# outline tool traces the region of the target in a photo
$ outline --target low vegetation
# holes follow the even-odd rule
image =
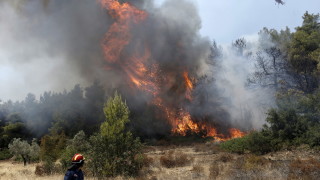
[[[171,150],[164,155],[160,157],[160,161],[161,165],[162,165],[167,168],[180,167],[182,167],[191,164],[193,162],[193,158],[184,153],[180,152],[175,152]]]

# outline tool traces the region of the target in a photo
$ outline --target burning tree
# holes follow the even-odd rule
[[[102,48],[104,53],[106,69],[114,72],[120,76],[127,88],[122,92],[134,102],[133,109],[139,107],[139,101],[131,96],[141,96],[140,101],[146,102],[146,106],[155,106],[158,110],[152,119],[167,121],[172,128],[171,133],[185,136],[189,130],[195,133],[204,133],[204,137],[211,136],[221,140],[231,138],[234,131],[228,119],[214,118],[213,109],[203,110],[210,107],[202,106],[200,112],[195,112],[195,102],[197,102],[195,94],[196,85],[198,80],[201,76],[201,66],[205,65],[210,53],[210,43],[206,40],[201,38],[197,33],[199,29],[198,23],[201,22],[196,13],[196,10],[192,4],[185,2],[179,5],[187,6],[190,10],[187,16],[186,12],[182,11],[170,17],[167,14],[159,12],[158,16],[138,8],[129,2],[121,3],[116,0],[100,0],[102,7],[106,8],[109,16],[113,18],[114,22],[110,27],[102,42]],[[166,3],[162,9],[168,9],[173,8],[174,4]],[[187,20],[183,17],[190,16],[190,13],[194,13],[195,19]],[[223,127],[218,130],[217,127]]]

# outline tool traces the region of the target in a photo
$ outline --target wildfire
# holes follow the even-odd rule
[[[232,138],[236,138],[243,137],[245,134],[246,136],[246,133],[239,130],[239,129],[232,128],[230,129],[229,130],[230,134]]]
[[[151,95],[153,99],[151,103],[159,108],[164,113],[163,116],[171,123],[172,129],[172,133],[184,136],[189,132],[197,133],[198,134],[203,132],[203,137],[213,137],[220,142],[229,138],[241,137],[246,134],[235,128],[229,129],[229,136],[224,136],[223,134],[219,134],[216,128],[204,122],[195,122],[189,112],[181,107],[177,104],[172,105],[172,103],[165,101],[161,95],[164,88],[170,89],[176,81],[183,79],[183,87],[181,84],[177,87],[183,88],[184,98],[190,102],[192,101],[192,92],[194,88],[194,78],[191,78],[187,70],[177,76],[176,74],[172,75],[165,75],[161,73],[159,65],[153,60],[148,44],[144,44],[141,40],[137,43],[135,42],[135,47],[128,52],[127,53],[126,48],[132,42],[132,28],[144,22],[148,16],[147,12],[139,9],[128,3],[121,3],[116,0],[100,0],[101,5],[108,10],[109,15],[116,21],[111,25],[102,42],[102,47],[106,61],[110,64],[120,68],[125,74],[125,78],[132,87],[144,91]],[[110,66],[108,69],[112,69]]]
[[[190,79],[188,75],[188,72],[185,71],[183,75],[183,76],[185,80],[186,89],[186,93],[185,95],[187,99],[191,101],[192,99],[191,92],[192,94],[193,86],[192,81]]]
[[[108,9],[109,14],[117,21],[112,24],[105,36],[102,46],[107,61],[112,62],[116,62],[120,57],[121,53],[126,45],[128,45],[130,41],[132,36],[130,32],[130,26],[133,22],[133,24],[138,24],[142,22],[147,17],[147,13],[127,3],[120,4],[117,0],[100,0],[102,7]]]

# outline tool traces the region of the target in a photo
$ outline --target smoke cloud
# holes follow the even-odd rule
[[[0,85],[0,95],[3,100],[11,99],[16,100],[23,99],[28,92],[39,94],[47,90],[60,91],[71,88],[77,83],[86,84],[94,79],[98,79],[103,71],[99,67],[103,57],[101,52],[100,43],[103,36],[110,22],[107,15],[98,4],[92,1],[77,0],[65,1],[57,0],[59,1],[16,1],[0,1],[0,38],[3,43],[0,44],[1,81],[5,82]]]
[[[215,125],[224,131],[234,125],[245,128],[258,126],[262,123],[253,121],[261,119],[261,112],[257,104],[263,101],[257,98],[262,91],[248,91],[244,85],[250,66],[245,58],[239,57],[225,47],[223,60],[219,71],[214,71],[208,61],[210,50],[210,41],[199,34],[201,26],[201,20],[197,9],[192,2],[183,0],[172,0],[164,2],[160,7],[153,6],[153,1],[141,1],[135,0],[118,2],[129,2],[148,12],[148,18],[140,24],[131,27],[132,39],[122,52],[119,63],[110,63],[104,56],[101,46],[102,41],[109,28],[115,21],[106,10],[101,7],[96,1],[76,0],[66,0],[21,1],[17,0],[12,2],[0,1],[0,38],[4,43],[0,43],[0,70],[8,76],[2,78],[0,97],[4,99],[22,99],[29,92],[39,94],[47,90],[58,91],[69,89],[78,83],[85,85],[91,84],[97,78],[107,88],[115,88],[124,93],[129,104],[135,112],[143,111],[154,98],[150,94],[142,92],[133,95],[127,80],[126,72],[120,63],[128,67],[132,66],[129,56],[136,50],[144,54],[146,45],[150,51],[149,64],[150,71],[154,70],[152,64],[158,65],[155,72],[158,77],[149,79],[157,82],[160,97],[164,98],[162,105],[170,107],[174,107],[176,112],[182,108],[190,112],[196,121],[204,121]],[[185,73],[186,71],[195,84],[192,102],[186,99]]]

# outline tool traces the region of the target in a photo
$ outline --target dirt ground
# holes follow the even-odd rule
[[[277,179],[298,179],[315,180],[320,178],[320,155],[319,151],[311,150],[307,148],[302,148],[289,151],[283,151],[272,153],[262,156],[258,156],[250,154],[240,155],[223,152],[214,143],[206,144],[198,144],[186,146],[150,146],[145,149],[146,160],[144,169],[142,169],[139,177],[129,179],[146,180],[190,180],[197,179],[201,180],[214,179],[220,180],[247,179],[258,179],[262,180]],[[52,180],[63,179],[63,174],[47,176],[35,176],[35,170],[36,164],[32,164],[25,166],[21,163],[10,161],[0,161],[0,180]],[[123,177],[112,178],[115,179],[128,179]],[[94,179],[87,176],[86,179]]]

